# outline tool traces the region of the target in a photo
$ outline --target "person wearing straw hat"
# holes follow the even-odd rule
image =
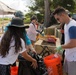
[[[33,66],[35,69],[37,66],[37,61],[29,55],[27,54],[25,46],[26,45],[26,41],[24,36],[24,32],[26,27],[24,25],[23,20],[17,17],[18,18],[13,18],[11,21],[11,25],[8,26],[8,29],[1,38],[0,41],[0,75],[10,75],[10,65],[14,63],[16,60],[19,54],[20,54],[27,60],[33,63],[30,65]]]

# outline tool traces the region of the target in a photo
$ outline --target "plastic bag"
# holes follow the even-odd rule
[[[18,59],[19,59],[19,66],[18,75],[49,75],[46,73],[48,73],[45,65],[43,61],[42,57],[34,53],[29,53],[29,55],[30,55],[37,60],[38,66],[39,67],[35,69],[31,66],[31,62],[30,62],[26,60],[20,55]]]

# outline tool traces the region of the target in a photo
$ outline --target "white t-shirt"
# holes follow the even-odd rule
[[[69,43],[70,39],[76,39],[76,32],[75,31],[76,31],[76,21],[75,20],[70,20],[69,24],[65,24],[65,26],[64,26],[64,34],[65,34],[65,44]],[[68,61],[76,61],[76,47],[73,48],[70,48],[70,49],[65,49],[65,59],[67,59]],[[74,31],[71,30],[71,32],[69,32],[69,29],[72,29],[74,27]],[[71,33],[71,32],[73,32]]]
[[[31,22],[27,31],[27,34],[30,39],[30,40],[35,41],[36,41],[36,36],[38,33],[36,30],[36,25],[33,25]]]
[[[17,59],[20,52],[23,52],[26,50],[24,41],[23,40],[22,38],[21,40],[22,50],[21,51],[17,53],[13,53],[15,52],[15,46],[14,48],[15,40],[12,38],[10,45],[8,56],[7,54],[5,58],[4,56],[3,59],[1,55],[0,58],[0,64],[9,65],[9,64],[13,64],[16,60]]]

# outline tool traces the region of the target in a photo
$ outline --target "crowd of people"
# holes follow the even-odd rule
[[[0,75],[10,75],[10,67],[13,63],[14,66],[16,66],[16,61],[20,53],[26,60],[27,60],[31,62],[32,63],[31,66],[36,69],[37,65],[38,67],[37,60],[31,57],[27,52],[27,47],[25,46],[28,46],[29,50],[30,50],[35,53],[36,53],[36,51],[34,47],[34,43],[36,42],[36,36],[40,34],[40,32],[38,30],[38,21],[37,17],[33,16],[32,16],[30,20],[31,22],[27,31],[26,30],[27,26],[24,25],[24,16],[22,12],[20,11],[16,11],[14,15],[15,15],[5,28],[5,33],[1,36],[0,41]],[[62,36],[61,45],[56,48],[57,51],[61,51],[65,50],[64,56],[65,54],[64,62],[63,61],[64,72],[68,75],[76,75],[76,21],[71,18],[63,7],[57,7],[53,13],[54,16],[57,21],[60,22]]]

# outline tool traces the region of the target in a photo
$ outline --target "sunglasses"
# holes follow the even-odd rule
[[[61,19],[57,18],[55,19],[58,21]]]

